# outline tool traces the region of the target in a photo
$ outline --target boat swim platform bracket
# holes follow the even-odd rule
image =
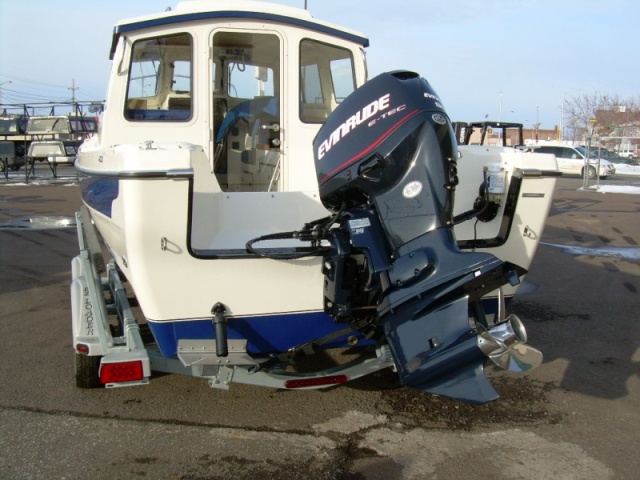
[[[395,368],[390,348],[386,345],[379,347],[374,355],[365,356],[350,362],[323,370],[309,373],[287,372],[280,367],[268,369],[261,369],[259,364],[247,365],[233,364],[234,361],[238,361],[242,354],[240,351],[236,359],[232,360],[234,353],[230,351],[229,357],[221,358],[215,355],[215,341],[211,340],[209,355],[201,362],[185,366],[182,361],[172,358],[163,357],[157,348],[152,347],[148,349],[152,370],[165,373],[182,374],[207,379],[211,388],[228,390],[232,382],[277,389],[311,389],[326,388],[365,376],[387,368]],[[194,342],[201,341],[182,340],[180,344],[194,346]],[[178,353],[178,357],[194,359],[183,353]],[[344,377],[342,381],[330,381],[337,377]],[[230,350],[233,345],[233,340],[229,340]],[[230,363],[224,363],[228,358]],[[305,386],[291,386],[292,384]]]
[[[187,367],[195,365],[216,365],[220,366],[241,365],[256,365],[267,360],[267,358],[259,359],[255,359],[248,354],[246,349],[247,343],[247,339],[227,340],[228,350],[225,355],[218,355],[217,340],[197,340],[179,339],[177,347],[177,355],[182,364]]]
[[[228,389],[232,382],[281,389],[306,389],[325,388],[356,379],[387,368],[394,368],[394,363],[390,348],[386,345],[379,346],[375,352],[350,362],[315,372],[303,373],[285,371],[281,363],[266,369],[260,365],[273,357],[253,357],[247,353],[247,341],[243,339],[227,339],[228,352],[227,356],[218,356],[216,339],[179,339],[177,357],[164,357],[155,343],[144,344],[140,328],[133,313],[114,259],[105,265],[96,230],[92,223],[87,208],[83,207],[76,215],[80,254],[74,260],[72,290],[72,311],[74,326],[74,348],[80,343],[89,346],[89,356],[102,356],[101,364],[141,361],[143,365],[144,377],[138,381],[107,384],[107,388],[149,384],[152,371],[175,374],[180,374],[207,379],[211,388]],[[108,315],[117,315],[122,336],[112,336]],[[87,312],[91,313],[91,332],[87,331]],[[106,294],[109,290],[112,301],[108,301]]]

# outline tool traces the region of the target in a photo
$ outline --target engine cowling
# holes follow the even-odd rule
[[[457,183],[457,146],[451,124],[437,95],[426,80],[412,72],[393,72],[379,75],[352,94],[334,111],[318,134],[314,142],[315,162],[321,200],[328,209],[336,211],[343,206],[349,208],[375,203],[381,221],[394,250],[414,238],[438,228],[452,225],[453,192]]]
[[[378,340],[389,343],[401,381],[414,388],[481,404],[498,397],[483,373],[484,362],[490,357],[498,365],[526,365],[530,369],[542,360],[540,352],[525,345],[526,336],[518,321],[498,319],[509,324],[509,328],[489,326],[483,309],[483,297],[508,283],[517,284],[525,270],[488,253],[459,251],[453,229],[453,206],[457,175],[457,145],[451,123],[437,95],[426,80],[412,72],[399,71],[379,75],[348,96],[328,119],[314,140],[315,163],[321,200],[328,209],[336,212],[335,221],[340,225],[329,232],[330,247],[323,260],[325,311],[337,321],[358,324],[374,312],[377,328],[384,333]],[[507,342],[501,339],[502,331],[508,331]]]

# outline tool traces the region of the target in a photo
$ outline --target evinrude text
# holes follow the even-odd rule
[[[318,149],[318,159],[322,159],[324,155],[328,151],[358,126],[378,113],[389,108],[390,100],[390,94],[385,94],[377,100],[371,103],[363,108],[355,114],[350,117],[331,133],[329,137],[323,141]]]

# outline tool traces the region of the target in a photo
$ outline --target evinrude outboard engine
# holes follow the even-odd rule
[[[543,359],[539,351],[525,345],[526,335],[520,321],[513,315],[505,320],[502,312],[497,315],[498,325],[487,322],[481,298],[508,283],[515,285],[525,270],[487,253],[459,251],[453,231],[453,206],[457,177],[457,147],[452,126],[438,97],[429,84],[416,73],[400,71],[379,75],[346,98],[327,120],[314,141],[315,162],[321,199],[324,205],[335,213],[333,220],[340,226],[329,231],[330,250],[324,255],[323,271],[325,275],[324,297],[325,309],[336,321],[356,323],[373,316],[379,341],[388,341],[402,383],[417,389],[474,403],[484,403],[499,397],[482,372],[487,356],[504,368],[521,371],[536,367]]]

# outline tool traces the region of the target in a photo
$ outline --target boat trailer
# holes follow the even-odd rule
[[[282,389],[312,389],[341,384],[386,368],[395,367],[388,345],[378,346],[373,354],[362,356],[351,362],[314,372],[304,373],[286,371],[287,365],[280,357],[252,357],[246,351],[246,340],[225,340],[226,353],[215,340],[180,340],[177,357],[165,358],[153,341],[145,342],[145,325],[137,322],[122,279],[114,260],[105,263],[100,242],[86,206],[75,214],[80,252],[72,261],[71,296],[76,385],[81,388],[95,388],[103,385],[108,388],[142,385],[148,384],[153,371],[205,378],[211,388],[228,389],[232,382]],[[292,355],[328,340],[319,339],[291,350]],[[212,311],[212,323],[219,313]]]

